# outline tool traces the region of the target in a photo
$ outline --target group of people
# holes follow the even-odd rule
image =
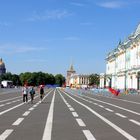
[[[23,102],[28,102],[28,94],[30,94],[31,102],[32,103],[33,103],[34,97],[34,96],[36,92],[33,86],[29,87],[26,85],[25,84],[23,88],[22,88]],[[41,102],[44,96],[44,89],[42,85],[39,87],[39,91]]]

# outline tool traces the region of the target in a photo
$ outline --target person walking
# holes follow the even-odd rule
[[[44,96],[44,89],[42,85],[40,87],[40,92],[39,90],[40,95],[41,103]]]
[[[35,90],[33,86],[32,86],[29,93],[30,93],[31,101],[31,103],[33,103],[35,92]]]
[[[22,88],[23,98],[23,102],[28,102],[28,89],[27,85],[24,85],[23,90]]]

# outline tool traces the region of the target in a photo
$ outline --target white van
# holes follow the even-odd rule
[[[1,81],[1,85],[5,88],[9,88],[13,87],[13,81],[3,80],[5,81]]]

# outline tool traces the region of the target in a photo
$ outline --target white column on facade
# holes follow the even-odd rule
[[[131,74],[130,81],[130,88],[133,88],[133,76]]]
[[[133,88],[136,89],[137,89],[137,78],[135,73],[133,76]]]
[[[77,79],[77,83],[79,86],[80,82],[80,77],[78,77]]]
[[[113,74],[112,79],[112,85],[111,83],[113,89],[114,87],[115,89],[114,80],[115,82],[114,76]]]
[[[127,80],[129,80],[129,84],[128,88],[131,88],[132,78],[131,80],[131,75],[129,75],[129,79]]]
[[[103,88],[104,80],[104,78],[102,77],[100,77],[100,88]]]
[[[85,85],[87,85],[87,78],[85,76]]]
[[[81,79],[79,75],[79,86],[81,83]]]
[[[138,45],[138,53],[137,51],[138,55],[137,53],[138,57],[138,66],[140,66],[140,42]]]

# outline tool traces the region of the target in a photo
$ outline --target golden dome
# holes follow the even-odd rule
[[[1,57],[0,62],[0,66],[4,66],[5,68],[5,65]]]

